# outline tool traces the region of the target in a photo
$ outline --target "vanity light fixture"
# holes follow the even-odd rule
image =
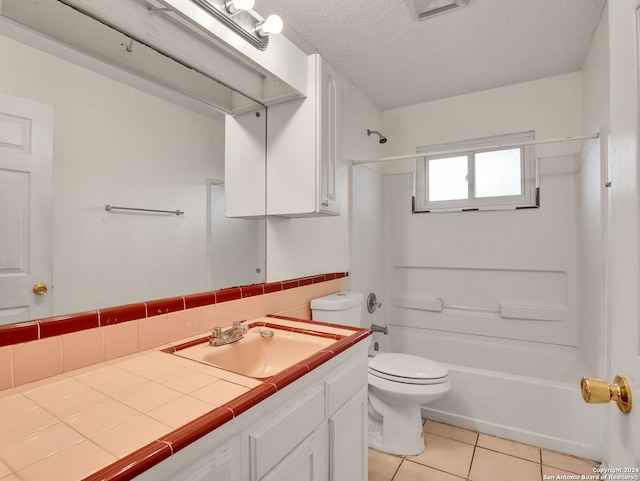
[[[268,46],[270,34],[276,34],[281,32],[283,27],[283,23],[280,17],[276,15],[271,15],[265,20],[252,10],[256,0],[190,0],[204,10],[213,17],[245,40],[259,50],[265,50]]]
[[[255,4],[255,0],[226,0],[225,3],[225,8],[229,14],[234,14],[240,11],[247,11],[252,9]]]

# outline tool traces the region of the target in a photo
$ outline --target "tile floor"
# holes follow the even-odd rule
[[[424,425],[426,450],[417,456],[398,457],[369,449],[369,481],[541,481],[545,475],[549,479],[562,479],[559,475],[594,475],[593,468],[598,467],[599,463],[500,438],[489,436],[464,429],[427,420]]]

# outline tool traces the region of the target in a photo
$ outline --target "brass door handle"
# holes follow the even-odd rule
[[[48,288],[46,284],[42,283],[36,283],[35,285],[34,283],[32,290],[35,295],[40,295],[40,296],[45,294],[48,292]]]
[[[615,401],[619,409],[624,413],[629,413],[632,408],[632,398],[630,385],[627,379],[623,376],[616,376],[612,384],[606,383],[608,382],[597,379],[583,377],[581,381],[581,391],[584,401],[588,403],[607,403],[610,401]]]

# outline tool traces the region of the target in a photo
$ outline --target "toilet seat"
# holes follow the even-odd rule
[[[369,374],[379,378],[400,383],[425,385],[446,383],[448,379],[448,371],[446,367],[439,363],[422,357],[398,353],[381,353],[369,360],[369,366],[368,370]]]

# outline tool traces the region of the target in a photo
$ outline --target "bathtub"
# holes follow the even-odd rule
[[[423,417],[484,433],[596,460],[602,457],[602,418],[609,405],[587,405],[582,399],[579,386],[580,380],[587,372],[576,348],[537,343],[442,332],[389,325],[389,336],[376,336],[381,351],[388,350],[423,356],[441,362],[448,367],[452,388],[444,397],[423,408]]]

